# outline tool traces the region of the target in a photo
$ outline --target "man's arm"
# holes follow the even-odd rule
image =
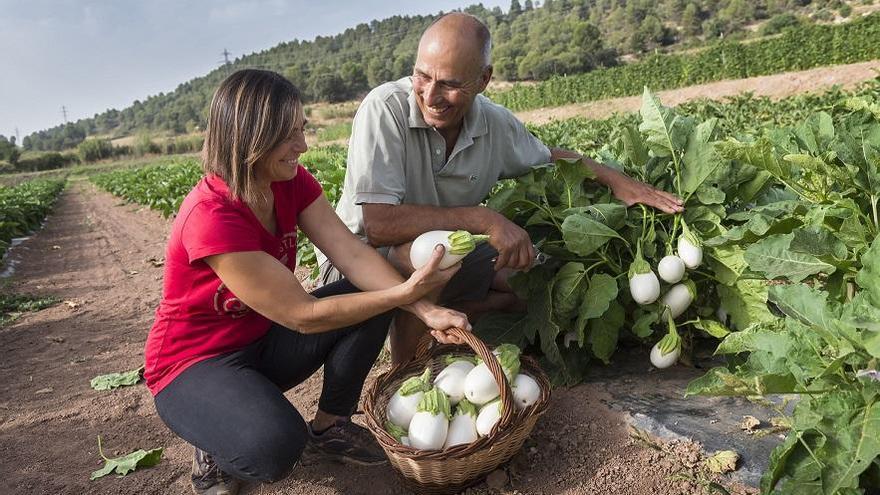
[[[530,266],[535,256],[534,246],[527,232],[496,211],[483,206],[465,207],[440,207],[421,205],[400,205],[365,203],[362,207],[365,230],[369,243],[375,246],[396,246],[410,242],[422,233],[433,230],[466,230],[474,234],[489,234],[489,242],[499,253],[495,266],[496,271],[506,267],[518,270],[526,269]]]
[[[573,151],[557,148],[550,148],[551,158],[554,162],[559,159],[575,159],[579,160],[594,173],[597,181],[610,189],[616,198],[628,206],[639,203],[659,209],[667,213],[677,213],[683,211],[683,203],[681,199],[670,193],[656,189],[647,184],[631,178],[620,172]]]
[[[365,233],[370,244],[376,247],[400,245],[413,240],[422,233],[433,230],[466,230],[474,234],[486,232],[497,219],[498,213],[484,206],[464,207],[441,207],[425,205],[367,203],[362,205]]]

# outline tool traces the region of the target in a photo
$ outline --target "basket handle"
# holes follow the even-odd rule
[[[510,385],[497,358],[489,349],[484,342],[471,332],[456,327],[452,327],[446,331],[463,340],[483,360],[499,387],[500,391],[500,398],[502,406],[502,414],[500,419],[490,432],[490,436],[494,434],[498,429],[509,424],[514,418],[516,411],[513,395]]]

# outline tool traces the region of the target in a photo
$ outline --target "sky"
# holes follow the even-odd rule
[[[362,23],[398,15],[424,15],[466,7],[478,0],[439,0],[428,2],[396,0],[50,0],[0,0],[0,135],[19,136],[18,145],[26,135],[64,123],[63,107],[69,122],[91,117],[110,108],[122,109],[151,95],[173,91],[180,83],[208,73],[222,63],[224,49],[231,53],[230,60],[270,48],[283,41],[312,40],[317,36],[331,36]],[[481,3],[488,8],[498,6],[506,11],[511,0],[485,0]]]

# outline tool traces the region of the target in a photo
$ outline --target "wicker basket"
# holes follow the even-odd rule
[[[468,345],[440,345],[420,351],[414,360],[402,366],[398,366],[379,376],[369,387],[365,399],[364,410],[369,428],[385,451],[393,467],[402,477],[407,487],[417,493],[432,494],[445,494],[456,493],[478,482],[520,450],[540,415],[546,411],[549,403],[550,385],[546,375],[532,358],[521,356],[521,372],[533,376],[542,391],[536,403],[522,410],[516,409],[508,382],[496,358],[483,342],[471,333],[458,329],[454,330]],[[490,434],[471,443],[442,450],[418,450],[401,444],[385,431],[386,409],[391,397],[406,378],[419,374],[427,367],[431,367],[433,377],[445,367],[442,355],[471,355],[475,353],[482,358],[501,388],[502,416]]]

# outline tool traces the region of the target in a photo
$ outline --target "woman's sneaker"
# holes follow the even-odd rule
[[[238,494],[240,487],[240,481],[219,469],[212,456],[201,450],[196,448],[194,452],[192,471],[192,486],[193,492],[197,495],[234,495]]]
[[[309,464],[317,460],[332,460],[360,465],[380,465],[388,462],[385,453],[368,430],[350,421],[338,420],[334,425],[320,433],[315,433],[310,423],[308,424],[310,438],[303,455],[303,461]]]

